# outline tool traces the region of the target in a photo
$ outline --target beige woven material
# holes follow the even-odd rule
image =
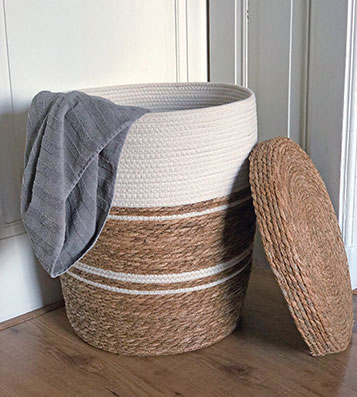
[[[257,140],[255,95],[248,89],[228,84],[208,83],[167,83],[165,84],[150,84],[100,88],[85,90],[89,94],[102,96],[122,105],[145,106],[154,112],[144,115],[131,126],[121,153],[113,205],[126,208],[167,207],[184,205],[227,196],[249,186],[247,156]]]
[[[134,355],[172,354],[198,349],[219,341],[235,328],[244,299],[250,272],[255,226],[255,219],[248,179],[248,156],[256,141],[255,98],[251,91],[233,85],[203,83],[181,84],[177,83],[104,88],[85,91],[92,94],[104,96],[120,104],[146,106],[153,110],[131,126],[120,159],[117,182],[117,190],[107,222],[96,244],[90,252],[61,277],[68,318],[76,333],[91,345],[116,353]]]
[[[324,355],[345,350],[351,339],[353,322],[352,295],[347,259],[337,219],[325,186],[317,170],[308,156],[297,144],[287,138],[276,138],[257,145],[250,156],[250,181],[257,220],[267,257],[284,295],[297,327],[313,355]]]

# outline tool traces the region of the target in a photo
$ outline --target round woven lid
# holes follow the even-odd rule
[[[278,137],[261,143],[255,147],[250,156],[250,180],[254,205],[258,224],[266,254],[269,262],[281,288],[297,327],[313,355],[323,355],[345,350],[351,340],[353,323],[352,293],[347,259],[337,219],[325,186],[315,166],[307,154],[295,143],[291,139]]]

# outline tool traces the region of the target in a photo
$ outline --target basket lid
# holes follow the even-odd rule
[[[250,181],[257,220],[267,258],[276,277],[297,327],[313,355],[323,355],[345,350],[351,340],[353,323],[352,293],[347,258],[336,215],[325,186],[317,170],[309,156],[294,142],[287,138],[278,137],[258,144],[253,150],[250,156]]]

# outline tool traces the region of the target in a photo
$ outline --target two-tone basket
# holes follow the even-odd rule
[[[61,280],[69,321],[79,336],[93,346],[116,353],[135,355],[153,355],[179,353],[204,347],[216,342],[232,332],[235,327],[245,296],[250,270],[255,223],[248,178],[248,155],[256,142],[257,134],[255,96],[249,89],[227,84],[199,83],[175,83],[109,87],[85,90],[89,94],[105,97],[119,104],[141,106],[152,110],[133,124],[129,131],[120,159],[114,199],[108,220],[94,248],[65,274],[61,276]]]

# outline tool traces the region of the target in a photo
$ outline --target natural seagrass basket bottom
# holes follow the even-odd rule
[[[61,280],[68,318],[75,332],[87,343],[97,348],[111,352],[126,355],[160,355],[175,354],[195,350],[209,346],[221,340],[235,329],[246,292],[250,272],[251,258],[241,272],[224,283],[205,289],[191,292],[168,295],[138,295],[124,294],[103,290],[99,292],[96,287],[86,284],[67,274],[61,275]]]

